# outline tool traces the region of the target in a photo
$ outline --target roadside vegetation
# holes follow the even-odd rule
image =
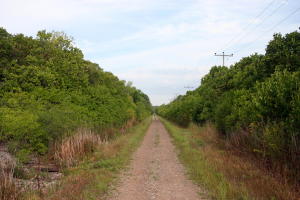
[[[105,198],[113,188],[113,184],[116,180],[121,170],[128,165],[132,154],[137,148],[144,137],[145,133],[151,123],[151,118],[147,118],[136,126],[129,128],[127,132],[106,143],[99,145],[96,149],[94,153],[84,159],[76,166],[65,169],[64,172],[65,176],[59,183],[55,185],[45,193],[42,196],[37,193],[32,193],[27,195],[26,199],[35,200],[56,200],[60,199],[69,200],[80,200],[84,199],[89,200],[99,200]]]
[[[8,143],[10,150],[23,159],[30,153],[44,154],[48,152],[50,145],[67,135],[71,135],[79,128],[86,128],[103,135],[101,136],[106,139],[112,136],[110,129],[127,127],[136,121],[142,120],[151,113],[151,105],[149,99],[144,93],[119,79],[111,73],[105,72],[95,63],[85,60],[82,51],[74,46],[71,38],[60,32],[52,32],[40,31],[35,38],[24,36],[23,34],[11,35],[1,27],[0,35],[0,141]]]
[[[11,189],[15,188],[14,178],[31,180],[36,179],[40,190],[40,174],[41,170],[61,171],[78,165],[88,155],[92,155],[102,145],[126,133],[128,129],[146,119],[153,112],[148,96],[128,82],[120,80],[112,73],[103,71],[98,64],[85,60],[82,51],[74,46],[73,39],[61,32],[53,32],[39,31],[36,37],[29,37],[22,34],[9,34],[4,28],[0,28],[0,158],[1,164],[11,160],[16,164],[11,173],[6,173],[6,168],[10,165],[0,166],[0,179],[7,182],[6,186],[11,185]],[[5,186],[0,185],[0,191]],[[9,153],[14,159],[10,160]]]
[[[296,189],[285,180],[280,179],[267,171],[262,164],[258,162],[255,158],[240,153],[228,142],[220,138],[217,129],[211,124],[207,123],[201,127],[193,124],[188,127],[184,128],[162,118],[161,120],[173,139],[173,142],[179,150],[178,156],[186,168],[189,176],[194,182],[206,189],[207,195],[214,199],[220,199],[224,200],[231,199],[238,199],[242,200],[251,199],[258,199],[287,200],[298,199],[299,195]]]
[[[184,95],[179,96],[169,104],[160,106],[156,109],[159,115],[183,127],[188,127],[191,122],[201,126],[209,122],[213,124],[217,130],[219,138],[224,140],[234,147],[235,151],[255,159],[270,173],[277,177],[278,181],[286,182],[294,187],[299,193],[300,167],[300,150],[299,146],[300,140],[300,65],[300,33],[296,31],[285,35],[274,34],[274,38],[269,43],[266,48],[266,53],[263,55],[254,54],[241,60],[230,67],[218,66],[214,66],[206,76],[202,78],[200,86],[193,91],[189,91]]]

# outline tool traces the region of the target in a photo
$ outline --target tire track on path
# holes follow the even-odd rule
[[[128,170],[123,173],[115,191],[113,191],[109,199],[112,200],[155,200],[153,199],[162,200],[195,200],[208,199],[198,195],[203,192],[202,190],[185,177],[185,171],[182,165],[179,161],[176,154],[174,145],[171,143],[171,139],[167,131],[163,125],[159,120],[153,120],[147,132],[141,145],[134,154]]]

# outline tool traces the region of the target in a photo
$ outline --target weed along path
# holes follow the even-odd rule
[[[133,155],[133,159],[128,170],[124,172],[121,176],[120,182],[110,196],[109,200],[151,200],[155,199],[160,200],[194,200],[207,199],[200,196],[201,190],[189,180],[186,178],[183,166],[179,161],[176,154],[174,145],[171,142],[170,137],[162,123],[158,120],[153,120],[149,128],[141,145]]]

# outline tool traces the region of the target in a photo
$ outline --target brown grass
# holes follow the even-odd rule
[[[39,200],[45,199],[50,200],[77,200],[86,199],[90,192],[94,196],[103,196],[106,191],[108,186],[107,182],[111,182],[114,177],[114,173],[106,169],[88,167],[88,169],[84,168],[77,167],[69,168],[67,173],[71,174],[67,176],[58,184],[51,190],[48,191],[44,198],[36,198]],[[117,156],[121,149],[126,143],[126,138],[122,137],[100,145],[99,150],[89,157],[89,163],[96,163],[100,160],[110,159]]]
[[[5,172],[4,170],[0,169],[0,199],[3,200],[17,200],[21,198],[21,193],[19,189],[17,187],[14,181],[13,176],[13,170],[9,173]]]
[[[237,144],[242,146],[245,141],[242,141],[238,138],[233,138],[234,146],[231,145],[232,141],[228,141],[221,139],[216,129],[210,124],[206,124],[204,127],[200,128],[195,125],[190,126],[190,129],[193,134],[192,137],[196,140],[204,141],[204,145],[199,148],[203,153],[211,165],[215,166],[219,172],[221,172],[229,182],[231,184],[237,189],[244,187],[248,192],[250,196],[256,199],[268,199],[293,200],[299,200],[300,198],[299,192],[295,186],[288,183],[288,179],[283,176],[279,176],[275,173],[270,171],[264,167],[260,160],[257,159],[250,154],[239,150],[236,145]]]
[[[131,118],[133,119],[127,121],[120,130],[121,133],[124,134],[125,134],[127,130],[137,124],[137,122],[135,118]]]
[[[117,137],[112,140],[105,142],[98,141],[100,145],[97,145],[97,150],[86,159],[78,165],[76,166],[65,169],[65,175],[63,179],[50,190],[46,191],[46,194],[42,197],[30,195],[30,200],[73,200],[96,199],[105,199],[110,186],[115,180],[121,169],[125,167],[130,160],[132,152],[136,149],[142,139],[145,132],[150,124],[150,119],[147,119],[138,125],[132,128],[127,130],[126,134]]]
[[[62,184],[55,186],[58,187],[54,190],[56,190],[54,194],[47,197],[44,199],[55,200],[62,200],[66,199],[70,200],[74,199],[78,200],[79,199],[84,199],[84,195],[83,192],[82,192],[87,185],[88,184],[93,181],[93,174],[85,172],[82,172],[73,176],[68,177],[64,182],[68,184]]]
[[[87,129],[78,129],[78,131],[73,135],[64,139],[60,142],[56,143],[55,146],[54,159],[57,160],[60,164],[62,166],[68,167],[73,166],[78,163],[79,160],[86,155],[95,151],[96,148],[103,142],[99,135],[98,135]]]

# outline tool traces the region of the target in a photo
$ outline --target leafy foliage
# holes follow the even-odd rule
[[[265,160],[282,162],[295,172],[299,171],[300,162],[299,164],[300,122],[300,96],[300,33],[296,31],[283,36],[280,34],[274,34],[274,38],[267,46],[265,55],[261,55],[255,54],[244,58],[235,64],[229,67],[213,66],[210,71],[201,81],[201,85],[193,91],[189,91],[186,95],[179,97],[167,105],[160,106],[157,110],[159,114],[181,125],[186,126],[191,122],[202,123],[206,121],[214,122],[221,133],[225,134],[229,138],[237,135],[241,132],[248,132],[247,136],[249,149],[257,154],[262,156]]]
[[[71,38],[60,32],[53,32],[39,31],[36,38],[24,36],[23,34],[11,35],[4,29],[0,27],[0,142],[9,142],[11,150],[18,152],[36,152],[40,154],[46,153],[50,144],[67,133],[72,133],[76,128],[83,127],[93,129],[99,132],[112,128],[122,128],[129,122],[140,121],[151,113],[151,105],[148,96],[134,87],[120,80],[111,73],[105,72],[96,64],[84,59],[82,51],[74,46]]]

